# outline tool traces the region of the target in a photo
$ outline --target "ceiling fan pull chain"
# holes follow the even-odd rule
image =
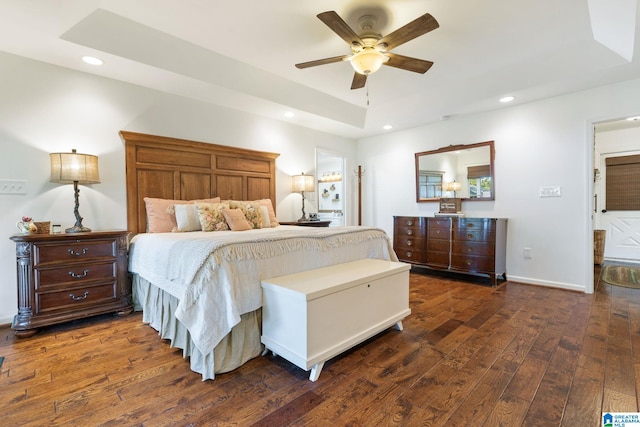
[[[368,80],[367,78],[366,87],[366,103],[368,107],[370,105],[369,96],[369,89]]]

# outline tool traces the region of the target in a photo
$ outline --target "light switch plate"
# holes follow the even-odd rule
[[[23,195],[27,194],[27,180],[0,180],[0,194],[7,195]]]
[[[542,197],[561,197],[561,187],[559,186],[547,186],[545,187],[539,187],[539,196]]]

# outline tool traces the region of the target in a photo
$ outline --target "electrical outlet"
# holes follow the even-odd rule
[[[523,248],[523,255],[524,259],[532,259],[532,249],[530,248]]]
[[[27,194],[27,181],[23,180],[0,180],[0,194],[9,195],[22,195]]]

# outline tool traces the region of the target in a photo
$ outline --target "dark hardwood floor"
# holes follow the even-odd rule
[[[0,375],[1,424],[6,426],[45,425],[163,426],[167,425],[360,426],[394,425],[451,426],[599,426],[602,411],[638,412],[640,376],[640,291],[599,283],[593,295],[507,282],[491,289],[488,280],[452,275],[411,273],[411,315],[404,320],[404,332],[391,329],[326,363],[317,382],[309,382],[307,373],[277,356],[257,357],[229,374],[218,375],[214,381],[201,382],[201,377],[189,370],[188,362],[150,327],[141,323],[140,313],[124,318],[102,316],[48,328],[29,339],[17,339],[8,327],[0,328],[0,357],[4,357]]]

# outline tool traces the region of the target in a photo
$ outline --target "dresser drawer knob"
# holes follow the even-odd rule
[[[411,258],[413,255],[414,254],[410,251],[406,251],[408,252],[406,254],[407,258]]]
[[[69,275],[74,278],[82,278],[86,277],[89,271],[88,269],[84,269],[83,273],[81,274],[76,274],[75,272],[69,271]]]
[[[407,223],[408,226],[412,226],[414,224],[413,220],[408,220]]]
[[[473,238],[473,234],[469,233],[471,234],[467,234],[467,238],[469,239],[472,239]]]
[[[411,235],[413,234],[413,230],[409,229],[408,231],[407,229],[407,235]]]
[[[76,296],[76,295],[72,293],[69,295],[72,300],[77,301],[85,300],[87,297],[89,293],[89,291],[85,291],[83,295],[81,296]]]
[[[465,261],[466,265],[470,267],[473,263],[471,260],[467,260]]]
[[[467,227],[470,228],[474,227],[474,224],[472,223],[467,223]]]
[[[407,246],[412,246],[413,242],[412,240],[407,240],[406,243]]]
[[[469,253],[473,251],[473,248],[471,247],[467,247],[467,252],[469,252]]]
[[[77,252],[73,249],[68,249],[68,253],[71,255],[76,256],[80,256],[85,254],[88,252],[88,248],[83,248],[81,252]]]

